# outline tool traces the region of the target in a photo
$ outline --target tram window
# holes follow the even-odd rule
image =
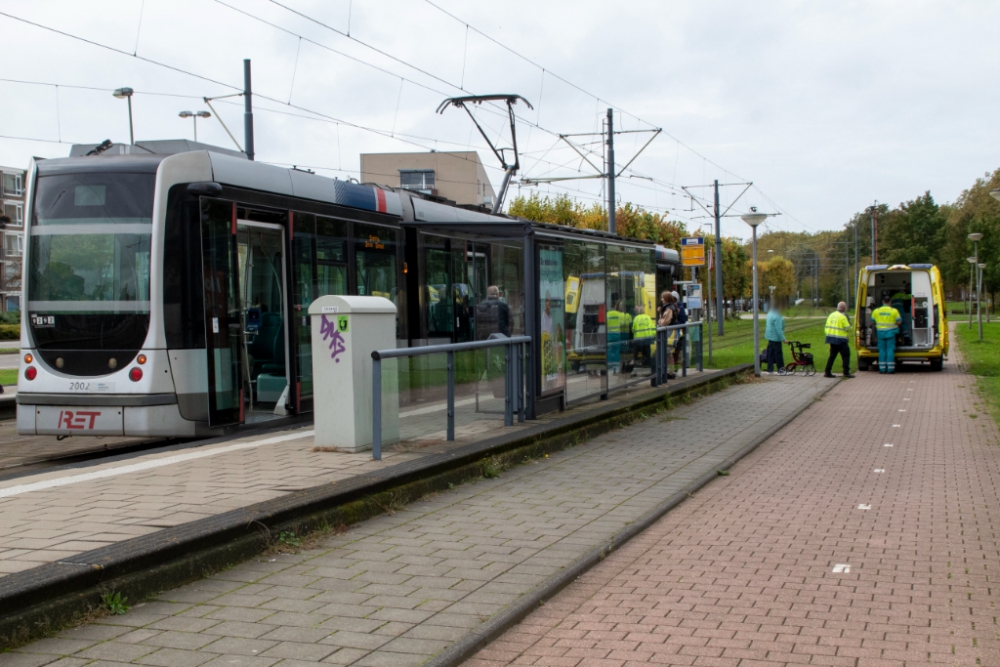
[[[355,223],[356,278],[358,295],[365,296],[381,296],[391,300],[399,307],[397,300],[396,241],[396,230],[367,224]]]
[[[454,301],[456,297],[453,291],[449,273],[449,259],[447,251],[442,249],[426,248],[425,253],[426,258],[424,272],[424,306],[428,330],[430,335],[447,335],[454,331]]]
[[[114,223],[119,224],[151,224],[155,176],[151,174],[107,173],[81,173],[77,174],[47,175],[39,177],[32,223],[37,225],[100,224]]]

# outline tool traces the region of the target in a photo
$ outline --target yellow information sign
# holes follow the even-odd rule
[[[682,266],[689,267],[697,267],[705,265],[705,246],[703,237],[687,237],[681,239],[681,248],[680,250]]]

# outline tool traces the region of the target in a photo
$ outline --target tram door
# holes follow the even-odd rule
[[[243,329],[241,316],[237,246],[237,220],[235,203],[203,198],[201,202],[203,271],[208,387],[208,419],[210,428],[243,422],[243,389],[241,379]]]

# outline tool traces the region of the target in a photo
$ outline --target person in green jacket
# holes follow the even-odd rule
[[[765,338],[768,342],[766,355],[767,361],[767,374],[773,374],[776,365],[778,370],[784,367],[783,350],[783,345],[785,341],[784,320],[777,305],[772,303],[766,318]]]

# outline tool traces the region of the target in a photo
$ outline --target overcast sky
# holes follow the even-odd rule
[[[0,11],[126,52],[118,53],[0,15],[5,57],[4,78],[60,84],[60,88],[3,82],[2,135],[51,141],[0,140],[0,164],[22,166],[32,156],[63,157],[73,142],[128,141],[127,107],[109,93],[120,85],[133,87],[136,139],[191,137],[192,122],[176,117],[180,110],[206,108],[200,97],[224,95],[242,85],[242,58],[253,59],[257,159],[309,166],[328,176],[356,176],[361,152],[478,149],[496,187],[502,178],[496,161],[461,110],[434,111],[445,96],[502,92],[524,95],[536,108],[517,107],[524,177],[581,175],[593,171],[554,135],[600,130],[608,104],[616,108],[616,124],[626,130],[661,128],[665,130],[633,164],[632,177],[619,180],[619,197],[697,225],[704,222],[679,187],[752,180],[755,185],[732,209],[783,212],[769,228],[799,231],[837,228],[876,199],[894,206],[929,189],[939,202],[953,201],[975,178],[1000,166],[996,148],[1000,142],[1000,3],[981,1],[755,2],[712,0],[691,3],[581,0],[434,1],[440,9],[422,0],[51,0],[33,2],[0,0]],[[603,195],[598,180],[538,187],[542,193],[567,192],[590,203]],[[242,142],[242,102],[237,98],[215,103],[225,121]],[[617,163],[622,167],[649,135],[627,134],[616,139]],[[199,123],[199,140],[234,147],[215,118]],[[509,146],[503,118],[489,107],[479,114],[484,123]],[[724,221],[723,234],[745,236],[746,226],[736,218]],[[724,207],[743,188],[723,188]],[[154,61],[204,77],[192,76],[148,62]],[[487,34],[523,58],[490,41],[477,31]],[[600,143],[592,160],[600,167]]]

